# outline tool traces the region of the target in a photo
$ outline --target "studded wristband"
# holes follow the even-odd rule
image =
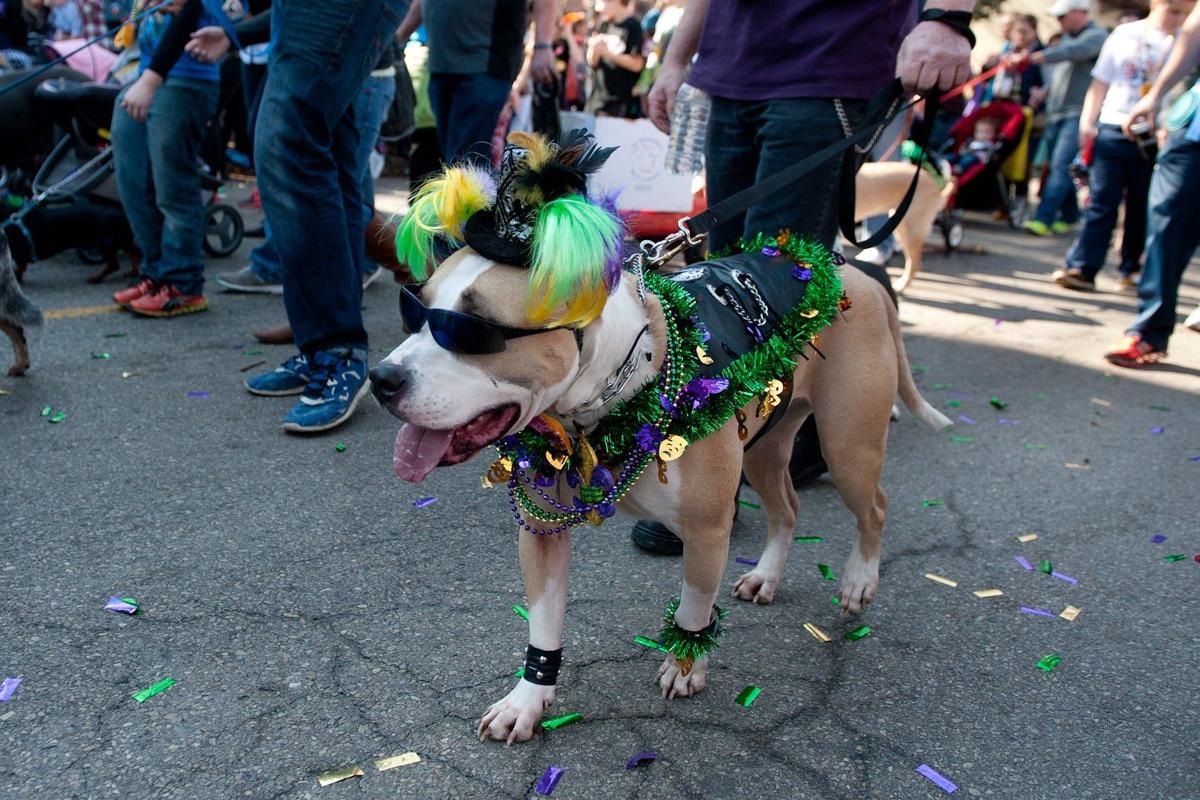
[[[555,686],[562,659],[562,648],[553,651],[543,650],[531,645],[527,645],[523,676],[525,680],[538,685]]]

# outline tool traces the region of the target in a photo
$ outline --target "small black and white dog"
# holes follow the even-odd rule
[[[131,228],[121,208],[98,204],[74,203],[38,206],[0,223],[8,239],[17,279],[23,281],[25,271],[30,263],[47,259],[71,249],[93,249],[98,251],[103,260],[101,269],[87,278],[87,283],[98,283],[119,269],[118,254],[121,250],[131,253],[131,266],[128,276],[134,278],[139,274],[140,253],[135,247]]]
[[[44,320],[40,310],[29,301],[22,291],[17,281],[4,228],[0,226],[0,330],[10,338],[13,347],[15,360],[8,372],[9,376],[20,376],[29,368],[29,362],[25,329],[40,326]]]

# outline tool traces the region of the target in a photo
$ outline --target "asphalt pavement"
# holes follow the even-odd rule
[[[1200,798],[1199,624],[1200,334],[1179,328],[1166,365],[1137,373],[1110,368],[1099,357],[1132,316],[1133,296],[1116,292],[1109,272],[1095,294],[1072,294],[1047,283],[1069,240],[1036,240],[972,215],[963,251],[947,257],[934,248],[900,309],[910,358],[924,395],[959,422],[953,431],[932,434],[905,415],[893,425],[884,484],[890,503],[879,599],[860,619],[841,620],[817,563],[841,571],[854,526],[828,478],[804,490],[798,534],[823,540],[796,544],[775,604],[761,608],[729,599],[728,633],[714,659],[707,690],[694,699],[663,701],[653,680],[661,655],[632,641],[656,633],[664,603],[679,591],[680,560],[646,555],[630,545],[628,519],[576,533],[562,681],[552,715],[579,712],[581,719],[512,749],[473,737],[478,714],[509,690],[526,640],[514,532],[503,493],[479,488],[486,458],[434,473],[420,487],[401,483],[389,468],[396,421],[371,403],[329,435],[301,439],[280,430],[290,400],[250,397],[241,386],[248,364],[282,362],[291,351],[255,344],[248,331],[284,320],[279,297],[226,295],[211,281],[209,313],[160,322],[103,310],[117,284],[86,285],[86,268],[67,256],[31,267],[26,291],[52,317],[31,347],[33,366],[26,378],[0,378],[0,676],[23,679],[0,713],[0,797],[24,800],[83,798],[525,798],[551,764],[564,770],[554,798],[939,798],[945,792],[915,770],[924,763],[957,785],[959,796],[1001,798]],[[397,287],[387,278],[367,289],[364,304],[375,359],[398,341]],[[762,511],[746,507],[735,526],[727,586],[744,570],[732,557],[756,558],[764,531]],[[321,788],[317,775],[356,764],[364,775]],[[411,751],[421,762],[380,772],[372,760]],[[109,596],[137,598],[135,617],[103,610]],[[1200,302],[1200,272],[1192,265],[1181,312]],[[176,684],[141,703],[130,695],[167,677]],[[236,258],[210,262],[208,276],[243,265],[250,239]],[[749,708],[734,701],[747,685],[762,689]],[[626,770],[627,758],[654,751],[657,761]],[[871,635],[849,642],[843,634],[864,623]],[[805,631],[806,622],[830,635],[825,644]],[[1050,672],[1036,664],[1052,653],[1061,659]]]

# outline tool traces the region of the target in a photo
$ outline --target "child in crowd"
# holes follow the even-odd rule
[[[643,53],[644,33],[635,15],[636,0],[597,0],[595,9],[602,21],[587,43],[587,61],[593,70],[593,86],[584,110],[600,115],[624,117],[640,116],[632,93],[645,63]]]
[[[951,165],[953,174],[960,175],[976,164],[986,163],[999,146],[997,139],[998,132],[996,120],[987,117],[981,117],[975,124],[972,139],[966,141],[958,151],[947,158]]]

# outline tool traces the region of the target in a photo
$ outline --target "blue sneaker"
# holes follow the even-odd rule
[[[281,396],[300,394],[309,380],[309,360],[304,354],[297,354],[272,371],[249,378],[243,383],[248,391],[258,396]]]
[[[283,427],[286,431],[300,433],[313,433],[331,429],[347,421],[360,401],[369,391],[368,369],[365,352],[346,350],[337,351],[318,351],[311,360],[308,367],[309,381],[305,386],[300,400],[285,417]]]

